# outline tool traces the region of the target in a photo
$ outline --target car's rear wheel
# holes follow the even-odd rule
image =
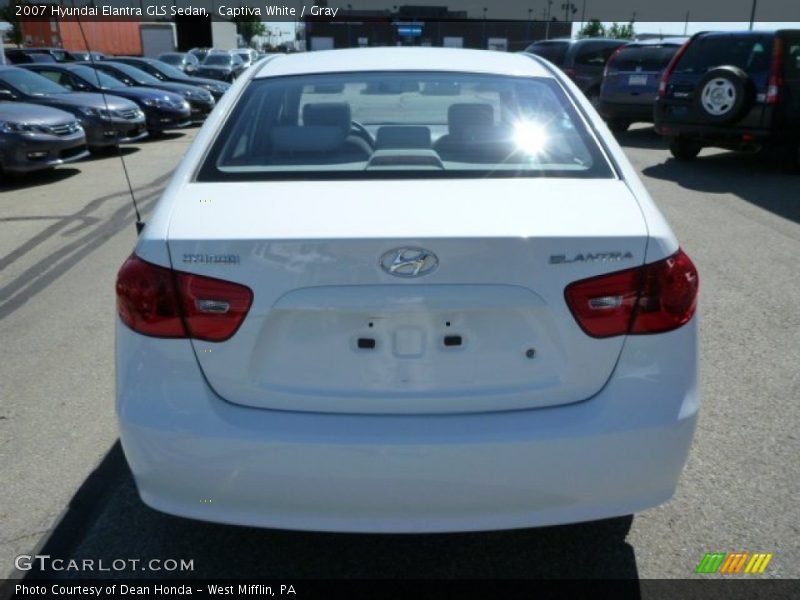
[[[610,130],[615,133],[621,133],[627,131],[631,124],[631,121],[625,119],[617,118],[612,118],[607,121],[607,124]]]
[[[702,147],[698,142],[679,137],[675,137],[670,140],[669,147],[671,153],[676,160],[690,161],[696,159]]]
[[[795,142],[785,147],[785,153],[782,153],[785,158],[783,162],[784,170],[789,173],[796,174],[800,174],[800,142]]]

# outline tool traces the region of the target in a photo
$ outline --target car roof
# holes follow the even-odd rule
[[[119,67],[123,66],[131,68],[138,68],[132,65],[114,60],[104,60],[102,61],[98,61],[91,63],[88,61],[80,61],[76,64],[81,64],[85,66],[104,66]]]
[[[20,48],[10,48],[5,51],[7,52],[11,51],[14,52],[48,52],[52,51],[67,52],[67,51],[61,48],[53,47],[24,47]]]
[[[128,56],[119,56],[114,59],[120,61],[128,60],[136,62],[143,62],[147,64],[158,63],[162,61],[146,57]]]
[[[626,45],[626,47],[639,47],[669,45],[682,45],[690,38],[687,36],[685,37],[669,37],[638,40],[633,41]]]
[[[562,44],[581,44],[591,42],[618,43],[625,43],[630,40],[627,40],[598,37],[590,37],[586,38],[581,38],[577,39],[571,38],[556,38],[544,40],[533,41],[531,45],[540,44],[553,44],[557,43]]]
[[[799,31],[797,30],[782,30],[768,29],[766,30],[750,30],[728,31],[706,31],[698,33],[697,36],[708,37],[729,37],[734,36],[738,37],[747,36],[753,36],[774,35],[780,32],[780,33],[792,31]]]
[[[420,47],[376,47],[318,51],[279,55],[263,64],[256,74],[255,78],[313,73],[361,72],[370,71],[434,71],[480,73],[542,77],[554,77],[541,63],[527,55],[481,50]]]

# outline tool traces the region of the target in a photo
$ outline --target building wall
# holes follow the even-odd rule
[[[128,21],[85,21],[78,22],[65,20],[60,23],[63,46],[66,50],[87,50],[85,41],[81,32],[81,26],[89,45],[88,50],[100,52],[111,55],[142,55],[141,37],[138,22]]]
[[[459,39],[463,48],[502,49],[510,51],[522,50],[533,41],[547,38],[570,37],[572,26],[571,22],[550,22],[549,27],[547,23],[539,21],[445,20],[426,20],[419,18],[371,18],[355,16],[345,17],[339,21],[324,21],[307,18],[305,22],[306,48],[310,50],[314,49],[314,38],[333,38],[333,48],[342,48],[364,46],[426,45],[435,46],[454,45]],[[398,22],[417,24],[410,29],[421,29],[419,36],[403,36],[398,34]]]
[[[22,31],[23,46],[34,47],[44,46],[45,47],[62,47],[62,40],[58,22],[56,20],[48,21],[36,21],[22,21],[21,25]]]

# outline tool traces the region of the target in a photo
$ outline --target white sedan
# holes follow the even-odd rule
[[[269,58],[247,71],[214,110],[179,167],[118,277],[117,406],[123,447],[144,503],[164,512],[208,521],[290,529],[363,532],[428,532],[502,529],[576,522],[627,515],[670,499],[690,449],[698,411],[697,273],[604,123],[574,85],[547,62],[530,55],[456,49],[377,48],[306,53]]]

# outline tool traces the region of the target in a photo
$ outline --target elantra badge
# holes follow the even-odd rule
[[[385,272],[398,277],[411,278],[425,275],[435,270],[438,265],[438,258],[434,253],[424,249],[415,247],[404,247],[391,250],[385,253],[381,256],[380,265]]]

